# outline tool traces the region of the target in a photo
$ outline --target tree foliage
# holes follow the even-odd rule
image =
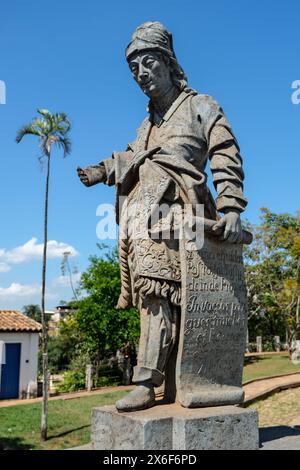
[[[59,147],[63,150],[63,157],[67,156],[71,151],[71,142],[69,138],[69,134],[71,127],[70,121],[66,113],[62,112],[53,114],[48,109],[38,109],[37,111],[40,116],[36,117],[29,123],[23,126],[17,131],[16,142],[20,143],[25,135],[33,135],[39,138],[41,153],[41,157],[49,157],[52,145],[55,145]]]
[[[292,343],[299,333],[300,329],[299,317],[300,301],[300,222],[299,213],[294,216],[287,213],[279,214],[272,213],[268,208],[262,208],[261,213],[261,225],[254,227],[249,227],[254,233],[254,243],[245,249],[246,265],[246,271],[248,290],[249,318],[250,334],[254,335],[258,333],[270,338],[275,335],[283,336],[285,332],[290,354],[292,350]]]
[[[29,305],[25,305],[22,310],[24,314],[25,315],[30,318],[40,323],[42,315],[40,306],[35,304],[27,304]]]
[[[72,358],[76,351],[75,346],[71,338],[65,335],[57,335],[49,338],[49,345],[48,355],[49,371],[52,373],[57,373],[61,371],[66,369],[71,362]]]

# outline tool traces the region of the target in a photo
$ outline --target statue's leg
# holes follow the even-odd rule
[[[140,305],[141,327],[137,366],[134,369],[133,382],[137,384],[136,388],[124,398],[115,403],[119,411],[135,411],[140,409],[149,408],[155,404],[155,400],[154,387],[160,386],[163,382],[165,377],[165,368],[178,335],[178,316],[179,308],[172,306],[167,299],[151,296],[142,300]]]
[[[141,320],[141,332],[139,346],[137,366],[134,369],[133,383],[138,383],[146,380],[150,380],[154,386],[160,386],[163,382],[165,377],[164,375],[166,363],[176,340],[176,319],[174,314],[176,310],[167,299],[152,297],[148,297],[142,301],[140,312]]]

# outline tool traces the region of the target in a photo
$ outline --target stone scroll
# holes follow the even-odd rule
[[[182,301],[181,334],[177,359],[176,375],[177,398],[184,407],[199,407],[237,404],[243,402],[242,376],[247,327],[246,287],[244,277],[244,269],[242,255],[242,245],[223,242],[205,235],[205,240],[202,248],[195,251],[187,251],[185,240],[181,241],[182,289]]]

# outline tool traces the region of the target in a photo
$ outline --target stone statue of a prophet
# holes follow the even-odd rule
[[[123,309],[135,306],[140,310],[141,328],[137,365],[134,370],[133,381],[136,385],[135,389],[115,404],[119,412],[131,412],[155,406],[155,387],[160,387],[165,382],[166,395],[171,401],[177,399],[184,407],[199,407],[242,403],[243,399],[241,383],[246,332],[246,295],[242,255],[242,244],[251,242],[251,234],[242,230],[240,216],[247,203],[243,193],[244,172],[238,144],[222,109],[214,99],[189,87],[186,76],[175,55],[171,33],[159,22],[146,22],[137,28],[126,50],[126,58],[133,77],[141,89],[149,98],[149,113],[138,130],[136,139],[128,145],[126,151],[114,152],[111,157],[84,169],[78,168],[78,174],[82,183],[89,187],[98,183],[117,186],[117,216],[120,230],[119,251],[122,288],[117,308]],[[199,249],[187,250],[184,236],[175,236],[174,207],[184,210],[188,206],[196,215],[198,205],[202,207],[204,239]],[[167,209],[156,225],[156,231],[148,227],[154,208],[162,206]],[[215,201],[207,186],[206,166],[208,161],[217,195]],[[168,227],[171,236],[165,237],[163,227]]]

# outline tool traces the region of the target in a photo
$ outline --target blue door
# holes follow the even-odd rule
[[[6,363],[2,365],[1,370],[0,395],[0,399],[4,399],[19,398],[19,386],[20,364],[21,343],[5,343],[6,352],[5,350]]]

